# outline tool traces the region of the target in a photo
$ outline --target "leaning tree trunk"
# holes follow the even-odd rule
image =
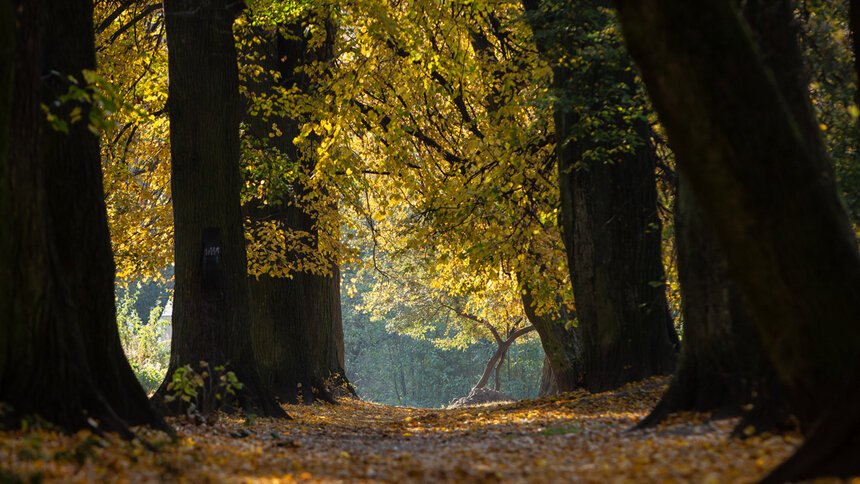
[[[252,338],[256,356],[264,382],[283,401],[311,403],[317,399],[333,402],[329,389],[335,385],[354,393],[345,376],[344,365],[342,318],[340,303],[340,274],[336,261],[328,261],[328,267],[293,272],[289,278],[264,275],[249,278],[252,307]],[[279,88],[297,88],[306,95],[313,95],[311,81],[302,70],[312,63],[331,59],[332,53],[330,41],[319,47],[312,47],[300,22],[283,27],[289,30],[287,38],[276,32],[258,33],[259,42],[253,56],[266,73],[277,72],[281,76],[275,80],[266,74],[246,80],[250,91],[277,99]],[[261,223],[276,223],[282,231],[305,234],[302,243],[313,247],[319,245],[319,229],[313,212],[304,206],[308,190],[300,178],[291,182],[270,183],[267,200],[253,199],[244,207],[250,229]],[[285,115],[252,115],[248,116],[246,135],[253,143],[268,151],[268,157],[287,161],[293,164],[294,170],[307,175],[314,170],[314,159],[300,150],[292,141],[299,135],[303,120]],[[329,37],[334,36],[334,26],[326,24]],[[308,254],[288,254],[290,258],[300,259]]]
[[[167,387],[174,372],[181,366],[191,365],[196,371],[201,360],[209,364],[210,372],[222,365],[234,372],[244,387],[238,391],[235,403],[232,398],[215,399],[216,388],[208,388],[198,407],[208,410],[219,408],[230,410],[233,403],[262,416],[284,416],[283,411],[260,381],[251,344],[245,243],[240,206],[239,139],[240,104],[237,59],[232,32],[233,21],[241,4],[225,0],[201,3],[189,0],[168,0],[163,3],[169,51],[169,104],[173,206],[175,226],[175,281],[171,357],[166,379],[155,395],[161,399],[170,393]]]
[[[679,279],[681,284],[684,337],[678,369],[668,389],[658,404],[647,417],[637,424],[637,429],[655,426],[671,413],[685,410],[712,411],[721,416],[744,415],[735,431],[735,435],[747,435],[750,424],[758,433],[785,425],[790,415],[784,394],[769,358],[762,352],[761,339],[750,317],[737,287],[729,280],[722,255],[692,193],[687,187],[682,176],[675,207],[675,231]]]
[[[496,370],[497,378],[496,387],[498,387],[498,369],[501,365],[510,347],[518,338],[537,329],[532,325],[518,329],[508,334],[506,339],[502,340],[498,333],[494,330],[493,335],[496,341],[497,347],[494,353],[485,365],[484,371],[478,382],[474,385],[473,389],[484,388],[493,374],[493,371]]]
[[[674,368],[677,339],[666,301],[660,245],[661,232],[657,209],[655,172],[656,157],[643,111],[630,60],[621,52],[620,41],[607,34],[595,35],[611,22],[598,1],[556,0],[525,0],[525,6],[530,12],[538,45],[553,62],[554,86],[559,100],[554,108],[561,195],[562,234],[567,253],[579,326],[582,335],[585,387],[592,392],[608,390],[634,380],[658,374],[669,374]],[[584,59],[574,65],[566,59]]]
[[[97,137],[88,128],[90,104],[81,99],[67,101],[58,107],[54,102],[70,91],[70,75],[77,86],[87,89],[82,70],[95,68],[91,1],[16,2],[15,27],[2,28],[4,35],[15,35],[14,96],[10,109],[15,122],[11,129],[12,147],[0,146],[1,207],[3,224],[0,234],[3,298],[0,325],[0,400],[13,407],[2,418],[10,422],[34,413],[68,430],[96,427],[100,430],[116,430],[128,435],[128,426],[146,424],[168,430],[163,420],[153,411],[124,356],[117,331],[113,292],[113,264],[104,202]],[[9,120],[9,74],[8,63],[3,69],[1,113],[5,122]],[[65,125],[63,132],[46,122],[41,105],[51,106],[57,122]],[[3,41],[2,55],[7,62],[12,42]],[[10,134],[8,124],[0,123],[4,140]],[[81,112],[81,120],[71,119],[73,110]],[[9,3],[4,1],[1,8],[7,14]]]
[[[582,346],[578,329],[562,313],[563,309],[556,315],[537,314],[533,295],[531,290],[526,287],[521,291],[521,296],[524,312],[537,331],[546,357],[544,364],[544,374],[547,374],[547,365],[549,365],[549,372],[547,385],[551,385],[554,393],[572,391],[583,386],[584,369],[582,359]],[[542,389],[544,377],[542,377]]]
[[[668,391],[655,409],[638,427],[654,425],[671,412],[683,410],[717,410],[724,414],[737,414],[741,408],[749,409],[734,432],[738,435],[751,424],[758,431],[770,430],[783,425],[791,413],[771,361],[764,352],[760,337],[735,284],[729,280],[722,255],[691,191],[682,185],[676,216],[679,276],[681,284],[685,329],[684,347],[680,366]],[[801,129],[807,143],[817,150],[822,149],[808,95],[804,88],[808,83],[808,74],[801,59],[794,13],[788,2],[749,0],[743,3],[742,12],[757,42],[765,64],[780,75],[777,84],[796,120],[804,120]]]
[[[803,113],[794,102],[806,88],[768,68],[733,2],[710,0],[693,3],[662,0],[618,1],[617,5],[628,46],[638,64],[678,160],[725,254],[728,272],[738,283],[768,352],[790,396],[792,409],[809,435],[795,454],[767,477],[765,482],[782,482],[826,475],[847,476],[860,474],[860,364],[855,354],[860,344],[860,254],[845,211],[837,195],[834,173],[819,142],[807,127],[816,125],[811,112]]]

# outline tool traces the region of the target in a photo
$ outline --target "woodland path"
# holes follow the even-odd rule
[[[800,435],[758,436],[741,441],[727,438],[736,420],[707,420],[708,415],[682,414],[653,430],[628,432],[629,427],[645,416],[664,390],[668,379],[652,379],[615,392],[597,395],[575,392],[556,397],[506,404],[454,409],[419,409],[388,406],[347,399],[339,405],[285,406],[294,420],[242,419],[223,415],[215,425],[196,425],[181,419],[170,420],[179,430],[179,441],[172,442],[163,434],[137,428],[138,436],[160,449],[153,453],[138,441],[126,442],[112,436],[98,437],[86,432],[65,436],[46,431],[0,432],[0,469],[25,481],[38,474],[47,482],[245,482],[262,483],[295,482],[649,482],[754,482],[797,448]]]

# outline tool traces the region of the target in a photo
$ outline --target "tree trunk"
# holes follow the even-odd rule
[[[693,195],[686,185],[682,175],[676,200],[675,227],[679,279],[681,284],[684,337],[679,367],[667,391],[652,412],[638,424],[637,429],[655,426],[671,413],[685,410],[714,411],[720,416],[745,415],[734,431],[736,435],[745,435],[744,430],[752,425],[758,433],[786,425],[790,413],[772,364],[762,350],[761,339],[747,311],[739,290],[728,278],[723,257]]]
[[[344,373],[343,334],[340,301],[340,275],[336,261],[328,261],[330,274],[320,274],[320,268],[293,272],[290,277],[272,277],[267,275],[249,278],[252,307],[252,340],[264,383],[283,401],[298,402],[298,387],[306,404],[318,399],[334,402],[328,386],[343,388],[354,395]],[[255,61],[267,72],[278,72],[281,77],[277,80],[265,75],[247,81],[250,91],[277,98],[277,89],[295,87],[311,96],[312,85],[303,70],[309,63],[329,60],[332,55],[330,42],[315,48],[310,45],[300,22],[284,26],[288,31],[288,39],[276,32],[257,33],[263,40],[255,53]],[[308,234],[305,244],[315,247],[319,245],[319,231],[315,217],[310,210],[303,207],[303,198],[309,192],[301,181],[301,176],[297,179],[279,188],[271,183],[266,200],[253,200],[244,207],[250,228],[262,222],[278,224],[282,231]],[[255,144],[267,146],[272,157],[292,163],[295,170],[308,177],[315,168],[314,159],[302,153],[293,141],[299,135],[303,120],[283,115],[248,115],[246,134]],[[292,260],[300,259],[307,254],[288,254]],[[326,24],[332,37],[335,28]],[[275,125],[281,133],[272,132]]]
[[[728,279],[724,259],[691,191],[682,186],[676,216],[676,234],[678,245],[678,262],[684,310],[685,344],[680,368],[662,401],[638,427],[654,425],[671,412],[682,410],[717,410],[724,414],[737,414],[741,408],[752,408],[734,431],[736,435],[743,435],[741,431],[751,425],[759,432],[785,425],[790,413],[784,393],[772,364],[763,350],[761,339],[750,317],[737,287]],[[807,92],[808,76],[801,59],[793,9],[788,1],[747,0],[743,4],[742,12],[757,42],[764,61],[773,71],[781,74],[777,82],[796,120],[803,120],[802,132],[808,145],[823,150]]]
[[[530,322],[537,330],[546,356],[545,365],[549,364],[551,374],[556,393],[561,392],[567,392],[583,386],[584,380],[584,371],[582,359],[582,346],[579,335],[579,330],[562,314],[557,314],[555,318],[548,315],[537,315],[535,308],[534,298],[529,288],[524,288],[521,295],[524,311]]]
[[[228,407],[234,403],[261,416],[285,416],[283,411],[260,381],[251,344],[245,244],[239,198],[239,124],[241,105],[239,100],[237,59],[232,32],[232,25],[240,4],[224,0],[201,3],[188,0],[167,0],[164,5],[165,23],[169,49],[169,107],[172,168],[172,187],[175,228],[175,281],[171,357],[167,378],[157,392],[159,399],[169,393],[167,387],[176,368],[189,364],[196,369],[199,361],[206,361],[211,368],[221,365],[234,372],[244,387],[237,395],[236,403],[226,400],[201,402],[204,408]]]
[[[91,1],[62,2],[14,2],[16,28],[2,29],[5,35],[15,37],[15,42],[3,42],[2,54],[6,62],[15,44],[14,87],[9,84],[12,69],[3,68],[2,119],[8,120],[10,109],[15,123],[9,132],[8,124],[0,122],[2,135],[17,140],[7,152],[5,144],[0,151],[2,229],[0,235],[3,299],[0,317],[0,398],[14,409],[3,416],[8,424],[35,413],[67,430],[96,427],[100,430],[115,430],[129,436],[128,425],[148,425],[169,430],[163,420],[153,411],[124,356],[116,325],[113,291],[113,265],[103,195],[98,140],[87,127],[91,105],[83,100],[70,100],[58,105],[54,102],[69,91],[71,75],[78,86],[87,89],[82,70],[95,68]],[[46,121],[39,104],[49,105],[67,132],[58,131]],[[81,119],[76,122],[70,117],[74,109],[80,109]],[[10,106],[7,97],[11,86],[15,95]],[[10,5],[3,1],[3,14]]]
[[[790,396],[793,411],[809,434],[798,452],[766,478],[765,482],[780,482],[826,475],[847,476],[860,473],[860,364],[855,356],[860,344],[860,253],[846,214],[837,195],[833,172],[818,142],[810,141],[807,126],[816,124],[800,114],[792,100],[798,97],[780,92],[789,81],[778,79],[783,73],[769,70],[732,2],[710,0],[693,3],[653,0],[632,2],[623,0],[617,2],[628,47],[640,66],[652,100],[659,113],[679,162],[724,252],[728,271],[741,289],[763,341]]]
[[[655,172],[656,154],[650,140],[649,128],[642,114],[631,114],[644,109],[636,100],[638,88],[628,59],[623,54],[615,55],[621,48],[620,42],[606,35],[596,36],[611,20],[600,8],[603,4],[596,1],[558,0],[528,1],[524,4],[532,13],[538,45],[553,62],[554,88],[559,101],[555,104],[555,122],[561,195],[562,234],[567,253],[579,326],[582,336],[585,385],[592,392],[605,391],[635,380],[658,374],[667,374],[674,369],[677,340],[666,301],[660,245],[661,232],[657,209]],[[560,59],[584,58],[579,69]]]
[[[507,339],[503,340],[494,333],[496,337],[497,348],[486,365],[483,374],[472,390],[485,387],[493,373],[494,369],[500,366],[510,346],[520,337],[536,329],[533,325],[527,327],[518,329],[509,334]]]
[[[551,396],[560,393],[556,379],[554,375],[549,357],[546,355],[543,363],[538,396],[540,397]]]
[[[508,346],[504,342],[499,344],[494,353],[485,365],[485,368],[478,382],[474,385],[473,389],[484,388],[487,384],[493,374],[493,371],[507,350]]]

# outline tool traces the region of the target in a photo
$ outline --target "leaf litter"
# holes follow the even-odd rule
[[[637,483],[642,482],[755,482],[794,451],[802,440],[799,434],[759,435],[743,440],[729,438],[737,419],[712,420],[708,414],[678,413],[654,429],[629,431],[657,402],[668,384],[668,378],[652,378],[612,392],[592,395],[582,391],[512,403],[450,409],[425,409],[381,405],[354,399],[341,399],[340,404],[284,405],[293,420],[221,415],[214,425],[196,425],[181,418],[168,419],[177,430],[177,439],[147,428],[134,428],[137,438],[128,442],[113,434],[100,436],[86,430],[70,435],[44,430],[0,431],[0,482],[181,482],[198,483],[383,482],[529,482]],[[849,481],[823,479],[816,482],[860,482],[860,478]]]

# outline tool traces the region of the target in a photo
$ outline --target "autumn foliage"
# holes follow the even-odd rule
[[[5,464],[0,478],[9,482],[42,480],[46,482],[230,482],[253,483],[327,482],[693,482],[754,482],[791,453],[801,442],[800,434],[760,435],[738,440],[729,436],[736,419],[715,419],[710,414],[681,414],[648,431],[629,431],[630,427],[645,416],[667,387],[666,378],[656,378],[625,386],[617,391],[593,395],[580,391],[542,399],[456,409],[422,409],[381,405],[345,398],[340,404],[290,405],[284,407],[294,420],[228,416],[222,415],[214,425],[196,425],[180,417],[169,421],[178,429],[176,438],[141,427],[130,441],[85,430],[68,436],[45,428],[0,432],[0,460]]]

